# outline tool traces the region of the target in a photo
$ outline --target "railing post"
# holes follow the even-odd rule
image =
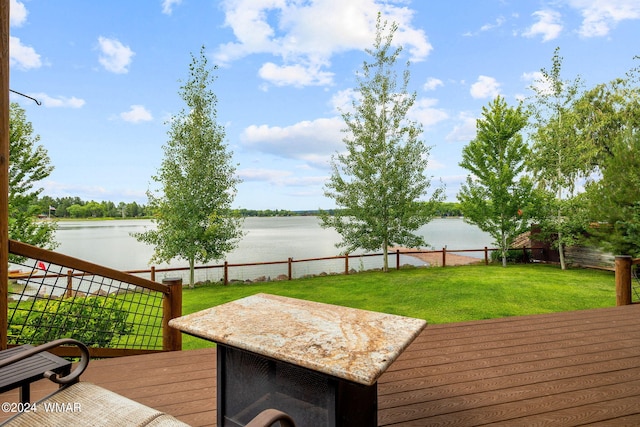
[[[446,267],[446,252],[447,250],[445,246],[442,250],[442,267]]]
[[[344,256],[345,258],[345,275],[349,275],[349,254],[347,253],[346,252]]]
[[[73,270],[69,269],[68,271],[67,269],[67,275],[66,294],[66,298],[71,298],[73,295],[73,291],[72,287],[73,281]]]
[[[400,270],[400,250],[398,249],[396,249],[396,270]]]
[[[623,255],[615,256],[615,272],[616,294],[616,305],[619,306],[628,305],[632,303],[631,292],[631,274],[632,260],[631,256]]]
[[[155,266],[151,266],[151,269],[150,280],[155,282],[156,272]]]
[[[8,204],[9,184],[9,148],[10,144],[9,127],[9,69],[9,56],[10,30],[9,23],[10,17],[8,0],[0,0],[0,134],[0,255],[0,350],[7,349],[8,311],[8,274],[9,252],[8,218],[9,214]]]
[[[224,264],[223,273],[223,283],[225,286],[228,285],[228,261],[225,260]]]
[[[288,280],[292,280],[292,259],[290,256],[288,259]]]
[[[163,351],[178,351],[182,349],[182,338],[181,331],[175,328],[171,328],[168,324],[171,319],[182,316],[182,278],[166,278],[161,282],[168,287],[168,292],[163,299],[163,317],[162,321],[163,335]]]
[[[485,245],[484,250],[484,257],[485,265],[488,265],[489,263],[488,249]]]

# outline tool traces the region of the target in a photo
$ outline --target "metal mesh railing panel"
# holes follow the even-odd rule
[[[21,260],[10,265],[8,300],[8,344],[20,345],[27,344],[38,345],[58,338],[69,337],[75,338],[93,347],[153,350],[161,350],[163,346],[162,327],[163,305],[163,293],[109,278],[72,269],[61,265],[33,259]]]

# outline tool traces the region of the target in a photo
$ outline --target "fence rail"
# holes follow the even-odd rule
[[[381,269],[383,265],[383,253],[364,253],[362,254],[347,254],[334,256],[300,259],[289,258],[285,260],[266,261],[247,263],[232,263],[225,261],[221,264],[195,266],[196,282],[219,282],[225,285],[234,282],[252,282],[288,280],[311,276],[339,274],[352,274],[360,271]],[[440,250],[404,249],[395,249],[389,253],[391,268],[399,269],[406,265],[421,266],[428,265],[445,267],[452,264],[450,260],[450,255],[469,254],[473,253],[480,256],[469,257],[469,263],[474,262],[488,264],[490,260],[490,253],[500,249],[484,247],[477,249],[450,249],[444,248]],[[174,277],[178,275],[186,281],[188,277],[189,267],[181,267],[159,268],[153,266],[149,269],[130,270],[126,273],[146,277],[155,282],[159,276],[168,277]],[[525,262],[545,260],[544,247],[522,247],[509,250],[520,254]]]
[[[181,316],[181,281],[169,281],[161,283],[16,241],[9,240],[9,249],[12,259],[7,292],[0,297],[7,298],[8,318],[7,343],[9,347],[25,344],[37,345],[60,337],[74,337],[89,345],[92,357],[109,357],[181,349],[181,333],[168,326],[169,319]],[[75,356],[76,348],[61,348],[58,354],[65,356]]]

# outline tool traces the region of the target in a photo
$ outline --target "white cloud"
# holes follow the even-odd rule
[[[120,113],[120,118],[128,122],[134,123],[138,123],[144,121],[149,121],[153,120],[152,114],[142,105],[131,105],[131,106],[129,111]]]
[[[547,95],[552,93],[552,84],[539,70],[534,72],[527,72],[522,74],[521,79],[529,84],[529,87],[542,94],[547,94]]]
[[[505,18],[501,16],[496,19],[495,23],[487,24],[483,25],[480,29],[481,32],[489,31],[495,28],[501,27],[506,21],[506,19]]]
[[[162,3],[162,13],[167,15],[171,15],[173,11],[173,7],[176,6],[180,5],[182,2],[182,0],[163,0]]]
[[[93,186],[81,184],[71,184],[48,180],[43,180],[42,185],[46,194],[52,197],[79,197],[84,200],[100,200],[141,201],[146,200],[146,192],[142,190],[123,189],[113,190],[109,190],[100,186]]]
[[[533,16],[539,20],[530,27],[527,31],[523,33],[523,36],[528,37],[534,37],[541,34],[543,42],[547,42],[556,38],[559,36],[563,29],[561,22],[561,16],[559,12],[551,10],[541,10],[533,13]]]
[[[624,20],[635,20],[640,19],[640,2],[637,0],[569,0],[569,5],[575,9],[579,10],[583,17],[583,21],[579,31],[580,35],[587,37],[592,37],[605,36],[620,22]]]
[[[14,65],[21,69],[26,70],[41,67],[42,63],[40,57],[32,47],[23,45],[18,37],[10,36],[10,65],[14,66]]]
[[[36,99],[41,102],[43,106],[51,108],[81,108],[86,104],[85,100],[74,97],[69,97],[71,98],[60,96],[56,97],[52,97],[44,93],[32,93],[28,95]]]
[[[473,98],[477,99],[490,98],[494,98],[500,94],[500,85],[495,78],[490,77],[481,75],[478,78],[477,82],[471,85],[470,93]]]
[[[347,112],[353,110],[353,101],[359,94],[358,92],[351,88],[339,91],[334,94],[331,99],[330,104],[334,112],[339,113]]]
[[[463,112],[459,114],[457,119],[457,123],[452,130],[446,137],[447,142],[468,142],[474,139],[476,135],[476,124],[477,118],[471,113],[467,112]]]
[[[312,78],[280,78],[276,80],[279,84],[310,85],[328,85],[332,83],[333,74],[324,70],[331,66],[331,58],[334,54],[354,50],[362,50],[371,46],[374,39],[377,11],[381,9],[384,19],[400,24],[393,42],[405,47],[414,62],[424,60],[432,49],[423,30],[412,27],[413,11],[405,7],[399,7],[382,0],[354,0],[347,2],[340,0],[317,0],[313,2],[285,0],[228,0],[221,3],[225,13],[225,26],[231,28],[235,37],[235,41],[218,46],[215,57],[218,62],[225,64],[249,55],[263,53],[270,54],[281,59],[282,65],[265,64],[260,75],[269,76],[277,71],[279,75],[286,73],[305,71]]]
[[[262,152],[285,158],[300,160],[317,167],[327,167],[330,155],[343,147],[342,140],[343,136],[341,130],[345,125],[340,117],[319,119],[312,121],[304,121],[285,127],[262,125],[253,125],[246,128],[241,135],[241,143],[246,147]]]
[[[294,186],[301,187],[322,185],[326,182],[327,178],[326,176],[296,176],[291,171],[271,169],[248,168],[244,169],[238,170],[238,176],[245,182],[267,182],[279,186]]]
[[[293,175],[292,172],[284,170],[276,169],[268,169],[249,168],[237,170],[238,175],[242,180],[243,182],[260,181],[265,181],[275,183],[281,183],[285,180]]]
[[[112,39],[100,36],[98,39],[100,52],[99,61],[102,66],[108,71],[119,74],[123,74],[129,72],[128,67],[131,63],[132,59],[135,54],[128,46],[124,46],[121,42],[116,39]]]
[[[296,87],[311,86],[322,86],[331,84],[334,73],[320,71],[319,67],[306,67],[300,64],[279,66],[273,63],[268,62],[261,67],[258,74],[263,79],[277,86],[284,86],[291,85]]]
[[[10,26],[20,27],[26,22],[27,18],[28,12],[24,4],[17,0],[10,0]]]
[[[507,21],[506,17],[500,16],[492,23],[483,24],[478,31],[468,31],[462,34],[465,37],[475,37],[484,32],[487,32],[503,26]]]
[[[407,114],[409,118],[420,123],[425,127],[429,127],[449,118],[448,114],[443,110],[434,108],[438,102],[436,99],[426,98],[416,100],[416,101],[411,109]]]
[[[423,86],[424,91],[430,91],[434,90],[438,87],[440,86],[444,86],[444,84],[442,80],[436,78],[430,77],[427,81]]]

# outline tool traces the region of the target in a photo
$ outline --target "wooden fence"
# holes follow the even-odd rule
[[[222,264],[198,266],[195,267],[196,272],[217,272],[217,274],[202,274],[201,277],[215,277],[215,280],[206,279],[206,281],[219,281],[225,285],[234,281],[249,281],[290,280],[308,275],[351,274],[360,270],[382,268],[382,253],[366,253],[364,254],[349,254],[326,257],[299,259],[289,258],[285,260],[269,261],[246,263],[231,263],[225,260]],[[430,265],[444,267],[448,266],[450,255],[455,254],[479,254],[479,257],[470,257],[469,263],[475,262],[489,265],[491,252],[500,250],[496,248],[485,247],[477,249],[456,249],[426,250],[396,249],[389,253],[390,258],[389,263],[391,268],[399,269],[409,261],[408,256],[417,259],[424,259],[425,255],[429,255],[429,259],[434,260]],[[166,278],[172,275],[186,276],[190,268],[184,267],[158,268],[153,266],[149,269],[130,270],[126,273],[149,277],[151,281],[156,281],[159,274],[163,272]],[[537,247],[531,248],[524,247],[511,249],[511,251],[522,252],[522,258],[525,262],[544,261],[544,254],[545,248]],[[296,274],[296,267],[322,263],[331,263],[328,270],[316,269],[314,274]],[[248,278],[246,274],[237,274],[242,270],[252,268],[258,271]],[[374,259],[378,258],[376,267],[375,261],[366,263],[370,268],[363,268],[363,259]]]

